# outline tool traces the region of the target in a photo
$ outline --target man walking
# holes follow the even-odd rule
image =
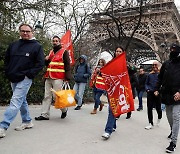
[[[35,120],[39,120],[37,121],[44,120],[49,120],[50,114],[50,108],[53,96],[54,97],[55,97],[52,92],[51,89],[52,88],[56,91],[60,90],[62,85],[64,81],[66,82],[70,80],[71,78],[71,71],[69,55],[68,51],[64,51],[61,47],[60,39],[58,36],[54,36],[52,42],[53,46],[53,50],[50,51],[49,55],[45,57],[45,63],[48,67],[44,77],[45,77],[46,81],[45,82],[45,91],[44,98],[42,102],[42,111],[40,116],[39,117],[35,117]],[[62,112],[61,117],[63,119],[66,117],[67,113],[67,108],[61,109]]]
[[[14,129],[18,131],[33,127],[33,125],[32,120],[29,113],[28,104],[26,98],[28,92],[31,86],[32,82],[32,80],[44,66],[44,55],[43,50],[40,44],[34,39],[33,38],[33,29],[30,25],[26,24],[21,24],[19,28],[21,38],[17,41],[11,44],[8,48],[5,57],[5,73],[8,79],[10,80],[13,93],[12,98],[11,98],[9,107],[6,110],[4,114],[4,118],[2,122],[0,122],[0,138],[1,138],[5,137],[5,133],[6,131],[9,127],[11,123],[15,118],[19,110],[21,115],[22,120],[22,124]]]
[[[158,116],[157,122],[156,125],[159,125],[160,121],[162,117],[161,103],[160,96],[158,96],[154,94],[156,85],[158,80],[159,68],[158,69],[159,62],[155,61],[154,63],[153,61],[152,67],[152,71],[148,74],[145,85],[145,89],[147,93],[147,107],[148,117],[149,125],[144,128],[148,130],[153,128],[154,127],[153,118],[153,107],[155,106]]]
[[[180,46],[173,44],[170,48],[170,56],[168,61],[164,62],[161,68],[160,73],[158,77],[158,80],[157,91],[155,91],[155,95],[158,95],[160,90],[162,97],[162,101],[166,106],[166,113],[168,121],[170,126],[171,132],[168,138],[171,139],[170,145],[166,148],[166,152],[169,153],[174,152],[175,150],[178,137],[180,121]]]

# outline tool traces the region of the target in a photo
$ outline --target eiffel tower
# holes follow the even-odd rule
[[[131,45],[135,42],[141,46],[138,50],[137,47],[135,52],[131,55],[131,60],[134,63],[142,63],[145,61],[152,59],[162,59],[163,62],[168,56],[168,47],[173,43],[180,43],[180,16],[178,11],[175,5],[174,0],[143,0],[142,9],[143,11],[140,25],[134,34],[133,39]],[[122,21],[122,30],[126,37],[130,37],[136,25],[134,21],[135,18],[138,18],[139,14],[137,11],[139,7],[140,0],[124,0],[124,2],[121,0],[111,0],[111,5],[105,10],[113,12],[115,17]],[[91,38],[92,42],[102,42],[105,40],[109,39],[109,33],[104,28],[107,23],[111,23],[109,25],[114,32],[117,33],[116,27],[111,18],[109,18],[102,13],[97,13],[99,14],[94,14],[94,19],[90,22]],[[154,52],[148,52],[152,50]]]

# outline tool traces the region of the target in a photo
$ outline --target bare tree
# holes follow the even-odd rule
[[[104,23],[104,28],[108,33],[109,34],[109,38],[116,42],[115,43],[115,44],[120,45],[125,44],[123,45],[126,51],[128,51],[129,46],[131,42],[136,31],[140,25],[143,11],[142,7],[143,3],[143,0],[139,0],[141,1],[138,3],[133,3],[135,2],[131,0],[119,1],[121,0],[116,0],[116,6],[114,0],[110,0],[111,4],[110,2],[109,10],[108,8],[104,13],[101,13],[101,15],[110,17],[111,21],[107,20],[108,21]],[[133,11],[134,15],[133,17],[127,20],[123,20],[124,12],[127,8],[133,7],[135,8],[130,11]],[[126,26],[132,25],[133,22],[134,27],[131,34],[128,37],[125,32],[127,27]],[[118,3],[118,7],[117,5]]]

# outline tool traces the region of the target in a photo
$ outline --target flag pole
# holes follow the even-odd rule
[[[97,67],[98,63],[99,60],[101,55],[102,47],[101,47],[99,51],[96,63],[95,67]]]

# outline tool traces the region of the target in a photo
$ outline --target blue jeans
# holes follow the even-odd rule
[[[75,84],[73,88],[73,90],[75,90],[76,91],[75,98],[78,102],[78,104],[77,102],[78,106],[82,106],[82,101],[83,97],[86,84],[87,83],[79,83],[75,82]]]
[[[166,107],[165,104],[161,103],[161,110],[164,111],[165,111]]]
[[[94,98],[95,103],[94,108],[95,109],[97,109],[101,103],[100,98],[101,96],[104,92],[104,90],[96,89],[98,88],[93,88]]]
[[[111,109],[110,106],[109,107],[108,112],[109,110],[108,115],[108,117],[105,129],[105,132],[111,134],[113,132],[113,128],[116,129],[116,119],[113,114]]]
[[[26,100],[26,97],[32,83],[32,79],[25,77],[26,78],[22,81],[15,83],[11,83],[11,86],[13,93],[12,97],[10,101],[10,104],[6,110],[4,114],[4,118],[2,122],[0,123],[0,127],[5,129],[9,129],[8,128],[13,120],[14,120],[16,116],[20,109],[21,119],[22,117],[22,123],[29,123],[32,119],[30,117],[29,113],[28,104]]]
[[[138,92],[138,93],[139,107],[138,108],[142,109],[143,107],[142,98],[145,91],[146,90],[142,90]]]

